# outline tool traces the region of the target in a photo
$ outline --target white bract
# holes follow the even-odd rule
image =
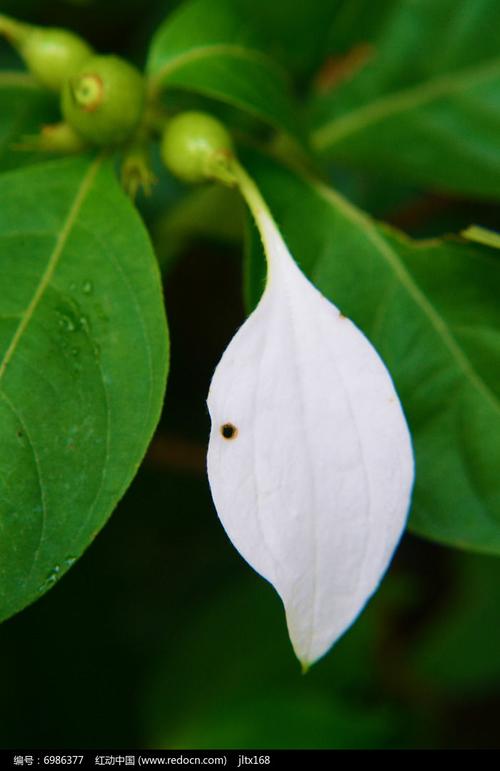
[[[305,667],[323,655],[351,624],[379,584],[405,526],[413,478],[413,456],[408,429],[392,380],[379,356],[364,335],[307,280],[294,261],[252,181],[247,178],[241,189],[251,206],[262,237],[268,261],[268,281],[260,303],[229,344],[213,376],[208,401],[212,425],[208,454],[208,472],[214,503],[225,530],[243,557],[276,588],[284,603],[289,633],[296,655]]]

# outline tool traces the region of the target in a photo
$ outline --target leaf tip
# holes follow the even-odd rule
[[[299,661],[301,668],[301,673],[302,675],[306,675],[308,673],[313,662],[312,662],[305,660],[299,660]]]

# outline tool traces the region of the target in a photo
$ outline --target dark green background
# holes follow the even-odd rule
[[[223,349],[244,317],[241,284],[241,249],[200,241],[189,245],[166,279],[166,296],[172,339],[172,364],[165,411],[153,446],[138,476],[106,528],[61,583],[35,604],[0,627],[0,746],[5,747],[238,747],[500,747],[500,560],[446,549],[406,535],[382,587],[354,627],[306,677],[302,676],[288,641],[283,611],[275,592],[240,559],[224,534],[213,507],[204,470],[204,456],[209,426],[205,398],[212,372]],[[129,0],[101,2],[39,2],[3,2],[1,10],[37,22],[71,26],[87,36],[99,49],[119,51],[142,63],[151,31],[174,3]],[[415,234],[432,234],[461,228],[473,220],[494,225],[496,210],[461,198],[430,195],[381,175],[334,170],[336,184],[362,206]],[[320,38],[307,34],[293,61],[299,85],[304,84],[329,47],[328,31],[323,24]],[[143,210],[151,224],[163,204],[178,194],[164,184],[154,201]],[[286,40],[276,40],[277,56],[286,49]],[[319,16],[328,3],[317,3]]]

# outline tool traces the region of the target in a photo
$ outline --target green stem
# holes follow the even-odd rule
[[[229,162],[223,166],[214,162],[210,169],[210,176],[227,185],[237,187],[251,212],[260,235],[263,245],[268,267],[268,281],[270,277],[271,265],[271,256],[274,252],[273,247],[276,243],[276,239],[283,240],[269,208],[255,182],[236,158],[232,157]]]
[[[254,218],[256,223],[260,231],[260,223],[263,216],[274,223],[272,215],[265,201],[256,184],[241,164],[235,159],[231,167],[234,174],[235,181]]]
[[[472,225],[461,231],[460,235],[469,240],[488,246],[495,248],[500,249],[500,235],[499,233],[477,225]]]
[[[31,26],[15,20],[5,15],[0,14],[0,36],[4,37],[16,48],[22,47],[28,36],[32,30]]]
[[[153,188],[157,181],[152,169],[149,154],[149,144],[147,140],[147,136],[141,136],[139,133],[127,148],[122,162],[121,175],[122,186],[133,201],[141,189],[147,197],[151,194]]]

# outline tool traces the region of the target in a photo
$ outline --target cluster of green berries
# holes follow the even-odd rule
[[[137,128],[142,116],[145,100],[145,89],[144,78],[136,68],[117,56],[97,56],[91,47],[77,35],[69,31],[55,28],[42,28],[22,23],[4,16],[0,16],[0,31],[16,48],[31,72],[43,86],[60,94],[62,115],[67,124],[83,142],[104,146],[120,144],[129,139]]]
[[[63,123],[45,128],[45,138],[48,149],[57,142],[64,151],[77,150],[87,145],[107,147],[121,145],[133,141],[143,119],[146,103],[146,85],[144,76],[128,62],[114,55],[96,55],[92,48],[76,34],[62,29],[37,27],[0,15],[0,34],[7,38],[16,48],[31,72],[43,86],[59,94]],[[233,156],[231,137],[224,126],[212,116],[203,113],[187,112],[176,116],[167,122],[162,135],[161,154],[166,168],[186,182],[198,182],[214,176],[223,177],[223,169]]]

